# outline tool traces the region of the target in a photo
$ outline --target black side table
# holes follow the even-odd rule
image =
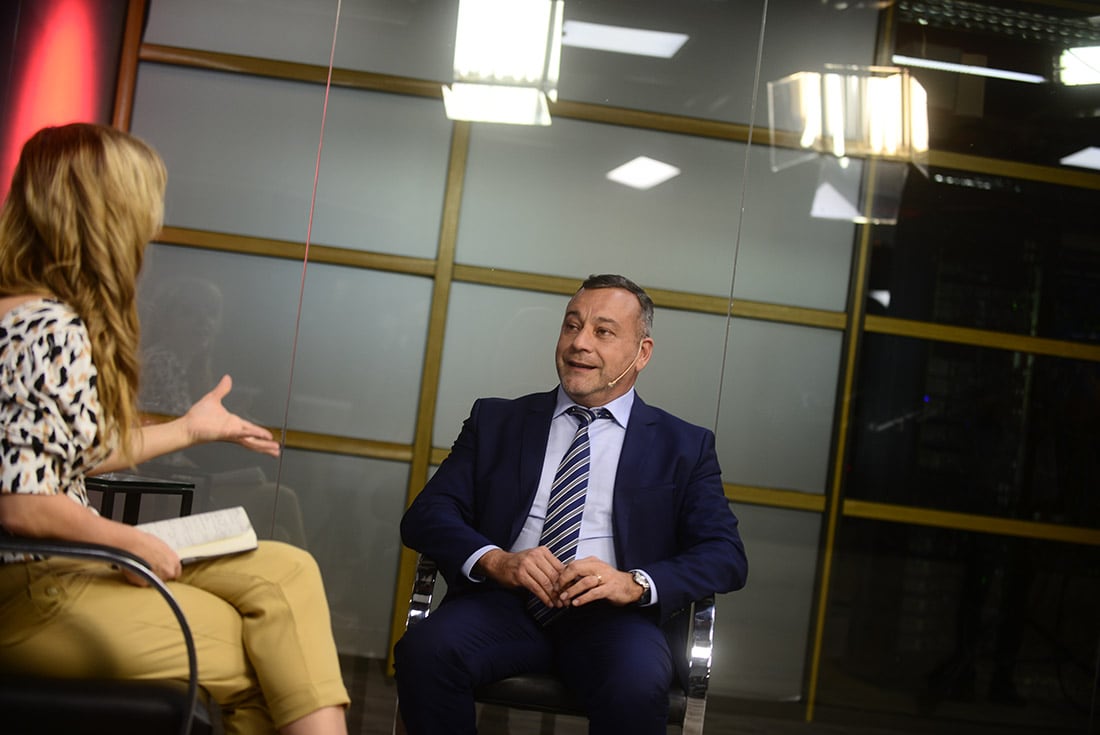
[[[180,516],[191,515],[195,484],[192,482],[168,480],[121,473],[111,473],[103,475],[85,478],[85,485],[88,490],[97,490],[102,493],[101,516],[112,518],[116,492],[124,494],[123,516],[122,521],[128,525],[138,524],[141,499],[144,494],[173,495],[180,495]]]

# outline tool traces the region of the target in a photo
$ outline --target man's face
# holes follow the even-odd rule
[[[627,392],[634,384],[638,374],[648,362],[652,348],[652,339],[643,336],[641,322],[641,307],[635,295],[621,288],[583,289],[573,297],[567,307],[556,349],[556,366],[560,381],[567,395],[579,405],[590,407],[602,406]]]

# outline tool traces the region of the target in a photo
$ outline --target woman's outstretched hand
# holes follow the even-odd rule
[[[275,457],[279,456],[280,446],[269,430],[246,420],[228,410],[223,406],[222,401],[232,388],[232,378],[225,374],[214,388],[194,404],[183,417],[190,437],[194,444],[218,441],[235,442],[253,451]]]

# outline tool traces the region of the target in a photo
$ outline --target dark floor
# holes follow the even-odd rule
[[[1031,735],[1054,733],[1065,735],[1100,735],[1100,721],[1071,725],[1047,717],[1042,710],[1024,707],[1005,714],[1003,708],[995,715],[981,711],[978,705],[964,706],[944,705],[937,718],[875,713],[862,710],[832,710],[818,707],[813,723],[805,722],[801,704],[765,704],[710,696],[707,704],[705,730],[708,735]],[[392,735],[397,688],[385,672],[385,662],[371,659],[347,658],[343,663],[352,703],[349,713],[349,732],[353,735]],[[479,735],[587,735],[587,722],[580,718],[560,716],[544,720],[540,714],[480,706],[479,711]],[[680,729],[669,727],[669,733],[678,733]]]

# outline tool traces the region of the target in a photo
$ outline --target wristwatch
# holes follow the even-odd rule
[[[645,574],[640,569],[629,570],[635,583],[642,587],[642,594],[636,604],[640,606],[645,606],[651,603],[651,589],[649,581]]]

